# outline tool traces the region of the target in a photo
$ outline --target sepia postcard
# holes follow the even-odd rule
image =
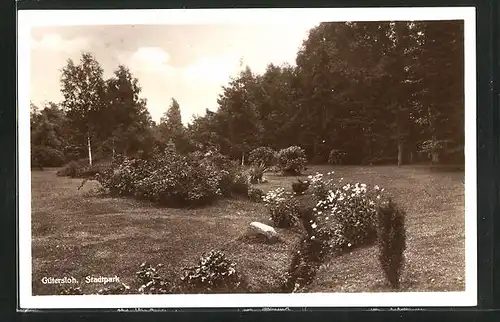
[[[240,308],[473,306],[477,305],[476,176],[476,72],[475,9],[464,7],[417,8],[109,10],[22,10],[18,12],[19,303],[22,309],[67,308]]]

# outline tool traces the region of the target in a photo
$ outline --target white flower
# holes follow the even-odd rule
[[[312,175],[309,175],[308,178],[311,179],[313,178]]]
[[[375,185],[374,188],[375,190],[379,190],[381,188],[377,185]]]
[[[318,224],[314,223],[310,226],[314,229],[318,226],[316,225]]]
[[[380,195],[379,196],[378,194],[377,199],[380,199]]]
[[[311,236],[311,240],[314,240],[315,238],[315,236]]]
[[[348,247],[351,247],[352,246],[351,243],[348,243]]]

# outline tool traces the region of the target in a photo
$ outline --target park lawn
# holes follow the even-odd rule
[[[202,253],[215,249],[225,249],[228,256],[248,278],[250,292],[270,292],[280,283],[291,259],[291,250],[301,236],[296,230],[278,230],[282,240],[275,244],[256,243],[244,238],[252,221],[269,222],[263,205],[240,199],[221,200],[211,206],[199,209],[182,209],[160,208],[148,203],[127,199],[90,196],[88,192],[97,183],[90,181],[79,191],[78,187],[83,180],[57,177],[55,168],[32,172],[32,227],[33,295],[57,294],[58,286],[41,284],[42,277],[58,277],[71,276],[78,279],[84,293],[96,292],[102,285],[84,283],[85,276],[117,276],[126,284],[136,288],[135,273],[141,263],[164,264],[162,274],[169,279],[179,279],[183,267],[193,265]],[[408,248],[406,252],[409,268],[405,271],[403,287],[408,290],[429,291],[464,290],[464,219],[463,172],[431,172],[425,167],[343,167],[335,167],[336,175],[348,180],[381,185],[408,211],[407,222]],[[326,261],[320,269],[316,279],[308,289],[312,292],[367,291],[385,291],[384,281],[377,258],[377,248],[372,246]],[[294,178],[268,174],[269,183],[258,185],[266,191],[281,186],[289,189]],[[316,166],[307,170],[305,174],[332,171],[332,167]]]

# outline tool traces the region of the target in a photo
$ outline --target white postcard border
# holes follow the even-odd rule
[[[19,304],[22,309],[63,308],[151,308],[220,307],[398,307],[439,306],[477,306],[477,219],[476,144],[476,19],[474,7],[423,7],[419,8],[370,8],[266,9],[189,9],[147,10],[22,10],[18,12],[18,145],[19,175]],[[29,110],[30,100],[30,57],[31,27],[56,26],[167,24],[292,24],[296,21],[318,23],[322,21],[404,21],[408,20],[464,20],[465,46],[465,126],[466,130],[465,149],[465,210],[466,288],[464,292],[360,293],[251,294],[157,295],[132,295],[32,296],[31,217],[30,134]]]

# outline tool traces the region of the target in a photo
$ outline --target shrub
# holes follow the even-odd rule
[[[277,160],[278,166],[281,172],[286,175],[300,175],[302,170],[304,170],[305,166],[307,162],[305,151],[301,148],[297,146],[291,146],[288,148],[280,150],[277,156]]]
[[[159,276],[159,270],[161,270],[162,266],[161,264],[158,264],[155,269],[150,263],[145,262],[140,265],[140,270],[136,274],[137,279],[141,285],[138,290],[142,294],[166,294],[171,292],[172,286],[163,278]]]
[[[285,228],[294,226],[298,222],[297,218],[299,214],[299,204],[297,200],[291,196],[285,193],[283,188],[279,188],[269,191],[263,198],[263,199],[270,214],[270,219],[273,223],[275,227]]]
[[[336,165],[341,165],[346,154],[340,150],[334,149],[332,149],[329,154],[328,163]]]
[[[327,172],[326,176],[321,173],[317,173],[313,175],[308,176],[309,181],[312,193],[316,202],[320,201],[325,200],[328,194],[329,190],[335,189],[337,182],[334,181],[333,176],[334,172]]]
[[[399,282],[404,262],[404,251],[406,247],[405,218],[405,212],[396,205],[392,200],[389,200],[381,204],[378,209],[378,224],[377,231],[378,235],[379,259],[385,275],[388,281],[393,288],[399,288]]]
[[[89,165],[82,167],[77,168],[76,176],[74,177],[81,178],[92,178],[96,177],[97,174],[101,174],[106,172],[107,170],[111,168],[111,165],[105,164],[92,164],[94,165]]]
[[[31,167],[58,167],[64,165],[65,159],[63,152],[59,150],[46,146],[34,145],[36,146],[32,146],[31,153]]]
[[[215,291],[232,292],[243,289],[245,283],[244,278],[239,274],[235,267],[237,265],[227,258],[224,252],[219,250],[214,250],[201,257],[197,265],[190,267],[184,269],[184,273],[181,279],[182,288],[187,291],[193,291],[202,293]]]
[[[263,176],[266,170],[265,166],[261,164],[259,165],[255,165],[250,168],[249,173],[249,179],[250,183],[255,184],[262,183],[263,181]]]
[[[265,194],[262,189],[253,187],[250,187],[248,191],[248,196],[251,201],[256,202],[260,202],[262,201]]]
[[[295,194],[300,195],[304,194],[307,189],[309,188],[310,184],[308,181],[301,181],[299,178],[298,181],[292,183],[292,190],[293,190]]]
[[[136,183],[136,196],[142,198],[164,205],[176,206],[197,205],[205,204],[214,200],[220,192],[219,189],[219,177],[216,169],[207,164],[187,156],[183,156],[173,152],[167,152],[160,158],[153,161],[155,163],[149,175]]]
[[[380,199],[380,194],[383,190],[376,186],[372,190],[368,190],[365,184],[356,183],[355,185],[347,184],[340,187],[329,190],[325,199],[318,202],[313,210],[315,215],[314,221],[311,226],[314,230],[314,234],[310,239],[315,239],[328,240],[331,247],[337,250],[343,250],[372,241],[376,238],[377,212],[377,205]]]
[[[220,193],[224,196],[230,197],[234,194],[239,195],[247,195],[249,190],[249,183],[246,175],[244,171],[241,167],[234,165],[233,168],[220,170],[218,174],[218,185]]]
[[[150,175],[153,172],[152,165],[143,160],[123,158],[121,164],[116,164],[105,172],[100,172],[96,178],[101,184],[111,195],[118,196],[133,196],[136,192],[138,182]]]
[[[70,162],[57,172],[57,176],[67,176],[73,178],[75,178],[76,177],[79,170],[82,166],[76,161],[70,161]]]
[[[250,164],[255,165],[261,165],[265,167],[266,168],[273,166],[276,162],[276,153],[272,148],[266,147],[260,147],[251,151],[249,155],[249,160]]]

